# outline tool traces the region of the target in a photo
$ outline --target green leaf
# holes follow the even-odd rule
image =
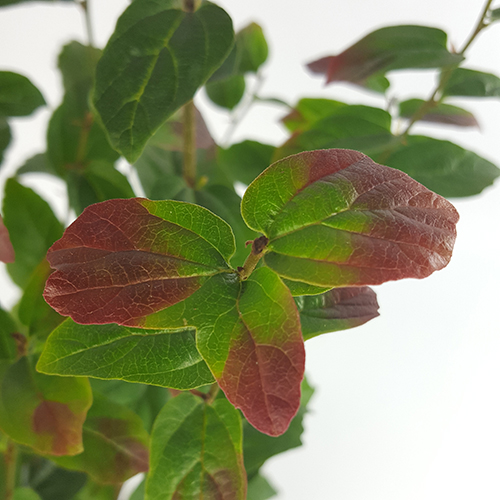
[[[0,308],[0,363],[6,362],[9,364],[17,358],[17,351],[16,342],[13,335],[17,330],[16,326],[9,313]]]
[[[459,107],[441,103],[438,103],[428,111],[424,116],[420,118],[420,121],[453,125],[463,127],[479,127],[479,124],[473,114],[466,110]],[[412,118],[426,101],[419,99],[411,99],[400,103],[399,104],[399,113],[402,118]]]
[[[238,181],[248,185],[264,170],[269,166],[274,152],[276,148],[274,146],[250,140],[246,140],[242,142],[232,145],[226,149],[219,148],[218,153],[218,163],[225,171],[232,181]]]
[[[490,10],[488,14],[488,18],[490,22],[494,22],[500,20],[500,8],[495,8],[497,9]]]
[[[103,324],[112,322],[129,326],[137,326],[143,317],[183,300],[197,290],[209,276],[230,271],[227,262],[235,251],[233,234],[227,223],[209,211],[199,206],[169,200],[157,202],[139,198],[124,200],[112,200],[91,206],[66,230],[63,237],[50,248],[46,258],[56,271],[48,279],[44,295],[46,301],[58,312],[84,324]]]
[[[9,233],[3,222],[3,219],[0,215],[0,262],[8,263],[12,263],[15,259],[15,255],[13,247],[10,238]]]
[[[0,117],[19,116],[27,116],[33,113],[39,107],[45,105],[45,101],[39,90],[33,85],[29,79],[19,74],[11,72],[0,71]]]
[[[68,470],[58,467],[51,461],[42,458],[38,456],[33,455],[31,460],[28,464],[24,463],[23,466],[29,465],[29,477],[28,484],[35,490],[42,500],[72,500],[75,496],[82,488],[87,481],[87,476],[82,473]]]
[[[441,68],[458,64],[464,59],[462,55],[450,53],[447,48],[447,34],[439,29],[424,26],[405,25],[382,28],[372,32],[338,55],[325,57],[308,64],[308,68],[314,73],[325,74],[327,84],[336,81],[345,81],[363,85],[366,80],[373,75],[383,75],[389,71],[407,69]]]
[[[134,197],[134,193],[126,177],[114,168],[113,164],[102,161],[93,161],[82,171],[77,171],[69,172],[67,177],[68,191],[71,206],[78,216],[89,205],[111,199],[118,198],[130,198]]]
[[[39,153],[25,161],[24,165],[18,168],[16,174],[20,175],[28,173],[46,173],[52,175],[58,175],[58,174],[54,167],[47,157],[47,153]]]
[[[290,426],[286,432],[280,436],[276,437],[271,437],[260,432],[249,425],[244,425],[243,429],[244,435],[243,444],[245,468],[250,482],[257,476],[261,467],[269,458],[294,448],[302,446],[302,441],[301,437],[304,431],[303,422],[305,416],[307,412],[307,405],[314,391],[309,385],[305,377],[302,383],[302,393],[301,404],[297,414],[291,422]]]
[[[385,156],[384,163],[390,166],[403,171],[432,190],[446,197],[458,197],[471,196],[479,193],[488,186],[492,185],[494,181],[500,174],[500,170],[492,163],[472,152],[464,149],[453,143],[423,136],[408,136],[405,144],[395,148],[393,153]]]
[[[446,266],[450,258],[456,234],[455,226],[459,216],[451,204],[401,172],[378,164],[359,152],[346,150],[318,150],[291,156],[272,165],[249,186],[242,200],[242,214],[249,227],[264,234],[269,240],[264,257],[264,263],[285,278],[322,287],[335,287],[372,284],[409,277],[422,278]]]
[[[378,304],[375,292],[368,287],[348,287],[346,288],[335,288],[325,293],[318,295],[298,297],[295,300],[300,314],[302,333],[305,340],[309,339],[321,334],[348,329],[361,325],[378,316]]]
[[[347,106],[345,103],[333,100],[321,98],[301,98],[291,112],[282,119],[282,121],[287,128],[292,132],[307,130],[314,123],[337,112],[342,107]]]
[[[147,141],[166,119],[184,104],[193,98],[196,91],[225,59],[233,43],[233,30],[230,18],[221,8],[204,1],[195,13],[183,12],[180,1],[172,0],[159,3],[154,0],[142,0],[131,4],[119,19],[114,33],[108,43],[97,68],[94,102],[113,146],[131,162],[138,159]]]
[[[287,286],[294,297],[308,295],[315,295],[323,293],[328,291],[330,289],[327,287],[320,287],[297,281],[290,280],[283,278],[283,281]]]
[[[462,68],[458,68],[453,71],[442,92],[442,96],[455,96],[478,97],[500,97],[500,78],[494,74]]]
[[[7,122],[4,118],[0,117],[0,165],[3,161],[3,153],[7,148],[11,140],[11,133],[10,128]]]
[[[27,326],[29,335],[37,335],[44,336],[48,334],[62,322],[64,318],[55,312],[44,300],[42,295],[45,285],[45,283],[51,272],[50,267],[46,259],[43,259],[33,272],[25,288],[19,304],[18,315],[20,322]]]
[[[13,500],[42,500],[40,496],[34,491],[30,488],[26,487],[19,487],[14,490],[14,493]]]
[[[228,401],[220,398],[209,404],[187,392],[170,400],[158,416],[152,434],[151,467],[146,486],[146,500],[183,498],[187,500],[200,498],[211,499],[223,498],[244,500],[246,496],[246,481],[242,453],[242,428],[239,414]]]
[[[259,474],[258,474],[248,481],[248,487],[247,500],[267,500],[275,496],[277,492],[265,477]]]
[[[174,328],[187,324],[197,326],[197,347],[229,401],[237,408],[241,409],[250,423],[262,432],[275,436],[284,433],[300,405],[300,385],[304,369],[304,350],[298,314],[290,292],[274,272],[266,268],[259,268],[247,280],[241,283],[236,274],[219,274],[208,280],[200,290],[184,301],[144,318],[140,326],[144,328],[156,328],[160,325],[168,325]]]
[[[130,497],[130,500],[144,500],[145,498],[145,494],[146,480],[144,479],[138,486],[135,491],[134,491]]]
[[[384,94],[390,86],[390,82],[385,76],[381,75],[375,75],[370,76],[362,82],[361,86],[367,89],[367,90],[371,90],[378,93]]]
[[[144,472],[148,470],[148,449],[149,437],[143,426],[141,419],[136,414],[124,407],[108,400],[95,392],[93,405],[89,411],[83,427],[83,439],[84,451],[78,455],[70,457],[58,457],[53,459],[58,464],[69,469],[87,472],[97,482],[107,484],[121,483],[139,472]]]
[[[352,149],[372,155],[382,150],[394,141],[394,137],[391,132],[391,117],[389,113],[379,108],[357,105],[339,105],[323,118],[312,123],[306,130],[295,134],[283,145],[276,150],[274,160],[304,151],[316,149],[326,149],[333,148]]]
[[[236,74],[231,76],[226,79],[207,83],[205,88],[206,88],[207,95],[212,102],[221,107],[231,110],[237,106],[243,97],[245,92],[245,79],[243,75]]]
[[[7,265],[7,269],[14,282],[23,288],[27,285],[31,276],[44,257],[50,245],[62,235],[62,226],[55,216],[47,202],[32,190],[20,184],[13,178],[7,180],[5,187],[5,196],[3,202],[4,223],[9,231],[10,237],[15,253],[15,262]]]
[[[82,452],[82,427],[88,409],[93,401],[88,380],[81,378],[66,378],[47,376],[36,372],[26,357],[22,357],[5,371],[0,388],[0,428],[15,441],[33,448],[39,453],[53,455],[73,455]]]
[[[89,479],[85,485],[72,500],[116,500],[117,496],[117,485],[105,485],[96,483],[90,480]]]
[[[53,332],[47,341],[37,366],[38,370],[43,373],[62,375],[87,376],[104,379],[116,379],[186,390],[213,383],[214,379],[205,363],[196,349],[194,331],[189,329],[177,330],[145,330],[120,326],[115,324],[103,325],[79,325],[68,319]]]

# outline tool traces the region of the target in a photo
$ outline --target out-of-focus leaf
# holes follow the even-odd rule
[[[345,81],[362,85],[371,75],[383,75],[392,70],[411,69],[438,68],[458,64],[463,60],[463,56],[449,52],[447,48],[447,34],[439,29],[422,26],[407,25],[405,26],[394,26],[382,28],[372,32],[338,55],[325,57],[308,64],[308,68],[314,73],[318,73],[326,76],[326,83],[337,81]]]
[[[0,71],[0,117],[19,116],[27,116],[34,112],[39,107],[45,105],[45,100],[40,92],[31,82],[27,77],[12,72]]]
[[[300,314],[302,333],[305,340],[309,339],[321,334],[353,328],[361,325],[378,316],[378,304],[376,294],[370,287],[357,287],[335,288],[325,293],[318,295],[297,297],[295,300]]]
[[[25,487],[19,487],[14,490],[13,500],[42,500],[40,496],[33,490],[31,488]]]
[[[17,350],[16,343],[12,334],[16,332],[16,326],[9,313],[0,308],[0,363],[4,363],[11,364],[9,363],[17,358]]]
[[[231,110],[240,102],[245,92],[245,79],[243,75],[237,74],[223,80],[218,80],[206,83],[206,91],[208,96],[211,101],[221,107]]]
[[[155,0],[145,0],[132,3],[119,18],[116,28],[105,49],[97,68],[94,102],[113,146],[131,162],[138,159],[147,141],[167,118],[193,97],[196,91],[210,76],[224,60],[231,48],[234,38],[231,20],[224,10],[206,1],[193,13],[183,11],[181,3],[173,0],[159,3]]]
[[[298,314],[291,294],[275,273],[266,268],[259,268],[245,281],[241,282],[236,274],[220,274],[208,280],[200,290],[184,301],[144,318],[140,326],[144,328],[155,328],[159,325],[168,325],[174,328],[186,324],[197,326],[197,349],[207,363],[217,381],[231,403],[242,410],[249,422],[262,432],[272,435],[279,435],[286,431],[300,404],[300,385],[304,369],[304,350]]]
[[[492,163],[472,152],[464,149],[453,143],[423,136],[408,136],[405,144],[395,148],[393,153],[383,159],[384,163],[394,168],[401,170],[423,184],[428,188],[446,197],[458,197],[471,196],[479,193],[488,186],[492,185],[494,181],[500,174],[500,170]]]
[[[291,138],[276,150],[273,159],[277,160],[300,152],[317,149],[328,149],[332,148],[353,149],[369,155],[373,155],[383,150],[395,140],[391,132],[391,115],[383,109],[359,105],[339,106],[327,116],[313,123],[304,131],[293,134]]]
[[[7,122],[4,118],[0,117],[0,165],[3,160],[3,153],[7,148],[11,140],[11,133],[10,128]]]
[[[272,145],[264,144],[256,141],[247,140],[233,145],[226,149],[220,148],[218,152],[218,163],[225,171],[229,178],[247,185],[251,183],[258,175],[270,165],[273,154],[276,148]]]
[[[247,500],[267,500],[275,496],[277,492],[265,477],[260,474],[256,474],[248,483]]]
[[[0,261],[6,263],[11,263],[15,261],[15,256],[14,249],[10,240],[9,233],[3,222],[3,219],[0,215]]]
[[[70,316],[79,323],[92,324],[116,323],[132,326],[140,324],[141,318],[185,299],[198,289],[208,277],[229,270],[227,262],[235,251],[234,238],[230,227],[223,220],[202,207],[168,200],[155,202],[145,199],[136,198],[127,200],[112,200],[91,206],[66,230],[63,237],[50,248],[46,258],[56,271],[48,279],[44,295],[47,302],[62,315]]]
[[[346,104],[339,101],[321,98],[302,98],[288,115],[281,119],[284,124],[291,132],[295,132],[307,130],[313,124],[319,120],[337,112],[342,107],[346,106]]]
[[[247,188],[242,203],[242,214],[249,227],[264,234],[269,240],[264,256],[264,263],[285,278],[325,287],[358,286],[411,277],[422,278],[446,266],[450,258],[456,234],[457,212],[450,203],[401,172],[378,164],[359,152],[346,150],[319,150],[291,156],[272,165]]]
[[[39,1],[41,0],[0,0],[0,7],[17,4],[18,3],[25,3]],[[65,2],[74,2],[74,0],[43,0],[43,1],[52,3]]]
[[[369,90],[379,93],[384,94],[390,86],[389,80],[385,76],[376,74],[370,76],[362,82],[361,86]]]
[[[423,116],[420,121],[453,125],[463,127],[479,127],[478,122],[472,113],[462,108],[456,106],[440,103],[438,103]],[[412,118],[425,102],[423,99],[410,99],[399,104],[399,113],[402,118]]]
[[[500,78],[494,74],[462,68],[458,68],[453,71],[442,92],[443,96],[455,96],[478,97],[500,97]]]
[[[19,320],[28,327],[30,335],[38,335],[43,336],[48,334],[65,319],[52,309],[44,300],[42,294],[44,289],[45,283],[51,272],[50,267],[46,259],[43,259],[33,272],[24,290],[21,300],[19,304],[18,313]]]
[[[88,380],[83,378],[65,378],[49,376],[37,373],[30,365],[26,357],[22,357],[6,370],[1,381],[0,392],[0,426],[4,432],[17,442],[30,446],[40,453],[52,455],[73,455],[82,452],[82,426],[92,401],[92,396]]]
[[[75,171],[69,172],[67,178],[69,198],[72,207],[78,216],[89,205],[111,199],[120,198],[131,198],[135,196],[133,191],[126,177],[114,168],[113,164],[102,161],[92,161],[83,171]]]
[[[494,9],[489,12],[488,19],[492,22],[494,22],[500,20],[500,8],[495,8],[497,9]]]
[[[242,428],[239,414],[231,404],[224,399],[216,399],[211,405],[187,392],[169,400],[158,417],[152,432],[151,466],[146,485],[146,500],[163,500],[179,498],[201,498],[214,499],[219,498],[241,500],[246,499],[246,480],[242,452]]]
[[[28,159],[22,166],[18,168],[16,174],[20,175],[28,173],[45,173],[53,175],[58,175],[52,164],[48,159],[46,153],[39,153]]]
[[[151,432],[155,420],[157,416],[170,397],[170,390],[157,386],[147,385],[144,394],[140,399],[136,401],[132,408],[141,418],[146,429]]]
[[[115,324],[103,325],[80,325],[68,319],[53,332],[47,341],[37,367],[40,372],[60,375],[87,376],[105,379],[115,379],[163,386],[182,390],[186,390],[213,383],[214,379],[207,366],[196,349],[194,331],[190,329],[178,330],[145,330],[123,327]]]
[[[5,187],[5,196],[3,202],[4,223],[9,231],[10,237],[15,253],[15,262],[8,264],[7,269],[14,282],[23,288],[27,285],[32,274],[43,259],[50,245],[62,235],[62,226],[55,216],[47,202],[32,190],[20,184],[13,178],[7,180]]]
[[[80,490],[76,496],[72,497],[72,500],[116,500],[117,496],[117,486],[113,484],[105,484],[105,485],[96,483],[90,480],[88,480],[84,487]]]
[[[148,468],[148,453],[149,437],[142,424],[141,420],[136,414],[124,407],[108,400],[95,392],[93,405],[89,411],[83,427],[83,453],[70,457],[58,457],[54,459],[61,466],[74,470],[84,471],[91,475],[97,482],[107,484],[120,483],[140,472],[146,472]]]

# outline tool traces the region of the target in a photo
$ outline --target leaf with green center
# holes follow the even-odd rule
[[[337,148],[344,148],[357,150],[372,155],[382,150],[394,141],[394,137],[391,132],[391,115],[383,109],[358,105],[343,105],[333,110],[326,116],[314,122],[304,131],[293,134],[290,139],[277,149],[273,158],[275,160],[301,152],[314,149]]]
[[[53,332],[47,341],[37,366],[41,373],[76,376],[88,376],[103,379],[116,379],[155,385],[182,390],[187,390],[213,383],[214,379],[196,348],[194,330],[190,329],[174,330],[147,330],[123,327],[115,324],[103,325],[80,325],[68,319]]]
[[[139,157],[147,141],[167,118],[193,97],[196,91],[223,62],[232,46],[234,37],[231,20],[224,10],[206,1],[193,13],[183,11],[180,0],[168,0],[164,2],[153,0],[144,0],[132,3],[119,18],[115,31],[104,50],[103,55],[97,67],[94,103],[113,146],[132,163]]]
[[[494,74],[462,68],[457,68],[452,73],[443,90],[442,96],[487,97],[500,97],[500,78]]]
[[[246,85],[244,76],[239,74],[235,74],[223,80],[219,80],[212,82],[207,82],[206,88],[207,95],[212,102],[221,107],[231,110],[236,107],[244,96]]]
[[[284,433],[300,405],[300,384],[304,371],[304,349],[297,309],[290,292],[274,272],[266,268],[259,268],[243,283],[236,274],[220,274],[209,279],[201,289],[186,300],[141,320],[137,326],[144,328],[156,328],[160,325],[167,325],[171,328],[193,325],[197,328],[197,347],[229,401],[237,408],[241,409],[250,423],[262,432],[275,436]]]
[[[44,294],[46,301],[60,314],[72,317],[77,323],[88,324],[116,323],[133,327],[144,317],[187,298],[211,276],[229,271],[227,262],[234,252],[234,237],[227,223],[202,207],[174,201],[152,201],[135,197],[127,200],[111,200],[88,207],[74,223],[67,228],[62,238],[49,249],[47,259],[55,271],[48,279]]]
[[[379,165],[359,152],[347,150],[318,150],[291,156],[272,165],[249,186],[242,200],[242,214],[249,227],[264,234],[269,240],[264,257],[265,264],[285,278],[325,287],[358,286],[405,278],[422,278],[446,266],[451,256],[456,233],[457,212],[449,202],[429,190],[400,171]]]
[[[62,235],[62,226],[55,216],[47,202],[32,190],[19,184],[15,179],[8,179],[5,186],[5,196],[3,203],[4,223],[9,231],[10,237],[15,253],[15,262],[7,265],[7,269],[14,282],[23,288],[27,285],[32,274],[43,259],[50,245]]]
[[[267,500],[275,496],[277,492],[265,477],[259,474],[258,474],[248,481],[248,487],[247,500]]]
[[[353,328],[361,325],[378,316],[378,304],[376,294],[370,287],[357,287],[335,288],[325,293],[318,295],[298,297],[295,300],[300,314],[302,333],[305,340],[309,339],[321,334]]]
[[[453,125],[463,127],[479,127],[479,124],[473,114],[462,108],[456,106],[440,103],[438,103],[428,111],[424,116],[420,118],[420,121]],[[412,118],[422,106],[426,102],[421,99],[410,99],[399,104],[399,113],[402,118]]]
[[[371,75],[383,75],[392,70],[438,68],[458,64],[464,59],[462,55],[450,53],[447,49],[447,34],[439,29],[421,26],[406,25],[381,28],[369,34],[338,55],[325,57],[308,64],[308,68],[313,72],[325,75],[327,84],[336,81],[345,81],[362,85]]]
[[[0,117],[0,165],[3,160],[3,154],[6,149],[10,143],[11,139],[11,133],[10,128],[7,122],[4,118]]]
[[[33,85],[29,79],[19,74],[5,71],[0,71],[0,117],[19,116],[27,116],[34,112],[39,107],[45,105],[45,101],[39,90]]]
[[[65,455],[73,455],[82,452],[82,426],[89,408],[92,403],[92,396],[88,380],[83,378],[65,378],[49,376],[35,372],[26,357],[22,357],[6,370],[0,383],[0,428],[15,441],[34,448],[38,453],[58,456]]]
[[[329,291],[330,287],[321,287],[298,281],[288,280],[290,279],[281,278],[290,291],[293,297],[297,297],[302,296],[317,295]]]
[[[9,233],[3,222],[3,219],[0,215],[0,261],[6,263],[11,263],[15,261],[15,256],[14,249],[10,240]]]
[[[239,414],[226,399],[216,399],[213,403],[207,404],[201,399],[186,393],[169,400],[156,420],[152,435],[151,462],[151,469],[147,479],[145,499],[150,500],[164,500],[180,498],[187,500],[203,498],[209,500],[223,499],[230,500],[244,500],[246,496],[246,480],[242,452],[242,428]]]
[[[500,174],[500,170],[492,163],[472,152],[464,149],[453,143],[423,136],[408,136],[405,143],[393,149],[392,154],[383,156],[384,163],[394,168],[401,170],[423,184],[428,188],[446,197],[458,197],[471,196],[479,193],[488,186],[492,185],[494,181]]]
[[[146,472],[148,468],[148,453],[149,437],[143,426],[141,419],[135,413],[120,405],[111,402],[97,393],[94,396],[94,403],[89,411],[83,427],[83,439],[84,451],[78,455],[70,457],[60,457],[53,459],[56,463],[67,468],[86,472],[98,482],[107,484],[122,483],[127,479],[140,472]]]

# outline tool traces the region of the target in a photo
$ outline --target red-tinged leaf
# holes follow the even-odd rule
[[[4,224],[1,215],[0,218],[0,261],[6,263],[10,263],[14,262],[15,258],[14,250],[10,239],[8,231]]]
[[[15,441],[34,448],[38,453],[56,456],[74,455],[82,452],[82,427],[88,410],[92,402],[92,394],[88,380],[84,378],[56,377],[39,374],[31,366],[26,357],[22,357],[8,368],[3,375],[0,388],[0,428]]]
[[[52,268],[57,269],[47,280],[44,296],[47,302],[60,314],[72,317],[74,321],[84,324],[116,323],[133,326],[141,318],[185,299],[200,287],[207,277],[228,269],[227,260],[234,251],[234,237],[226,223],[207,210],[194,205],[170,201],[153,202],[145,199],[136,198],[125,200],[111,200],[88,207],[49,250],[47,258]]]
[[[402,172],[378,164],[359,152],[347,150],[319,150],[294,155],[272,165],[249,186],[242,201],[242,214],[249,227],[266,235],[269,241],[264,258],[266,264],[285,278],[325,287],[358,286],[405,278],[422,278],[446,266],[450,259],[456,235],[457,212],[448,201],[432,192]]]
[[[215,276],[208,280],[202,288],[185,301],[143,319],[139,326],[146,328],[155,328],[159,325],[167,325],[172,328],[192,325],[197,328],[197,347],[229,401],[243,412],[250,423],[262,432],[272,435],[279,435],[286,431],[300,404],[300,383],[303,377],[305,356],[298,312],[290,292],[274,272],[266,268],[260,268],[253,273],[248,280],[241,282],[236,274],[232,275],[227,273]]]
[[[338,55],[325,57],[310,63],[308,67],[312,72],[326,75],[326,84],[336,81],[345,81],[363,85],[373,75],[382,75],[389,71],[414,68],[430,68],[443,67],[459,63],[464,58],[460,55],[450,53],[447,49],[447,34],[438,29],[421,26],[394,26],[383,28],[372,32]]]
[[[323,294],[299,297],[295,299],[300,315],[303,337],[307,340],[323,333],[343,330],[359,326],[378,316],[378,304],[376,294],[370,287],[357,287],[335,288]]]

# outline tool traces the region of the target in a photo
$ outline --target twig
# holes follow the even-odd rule
[[[193,101],[191,100],[183,107],[183,177],[189,187],[194,188],[196,184],[196,124],[195,107]]]

